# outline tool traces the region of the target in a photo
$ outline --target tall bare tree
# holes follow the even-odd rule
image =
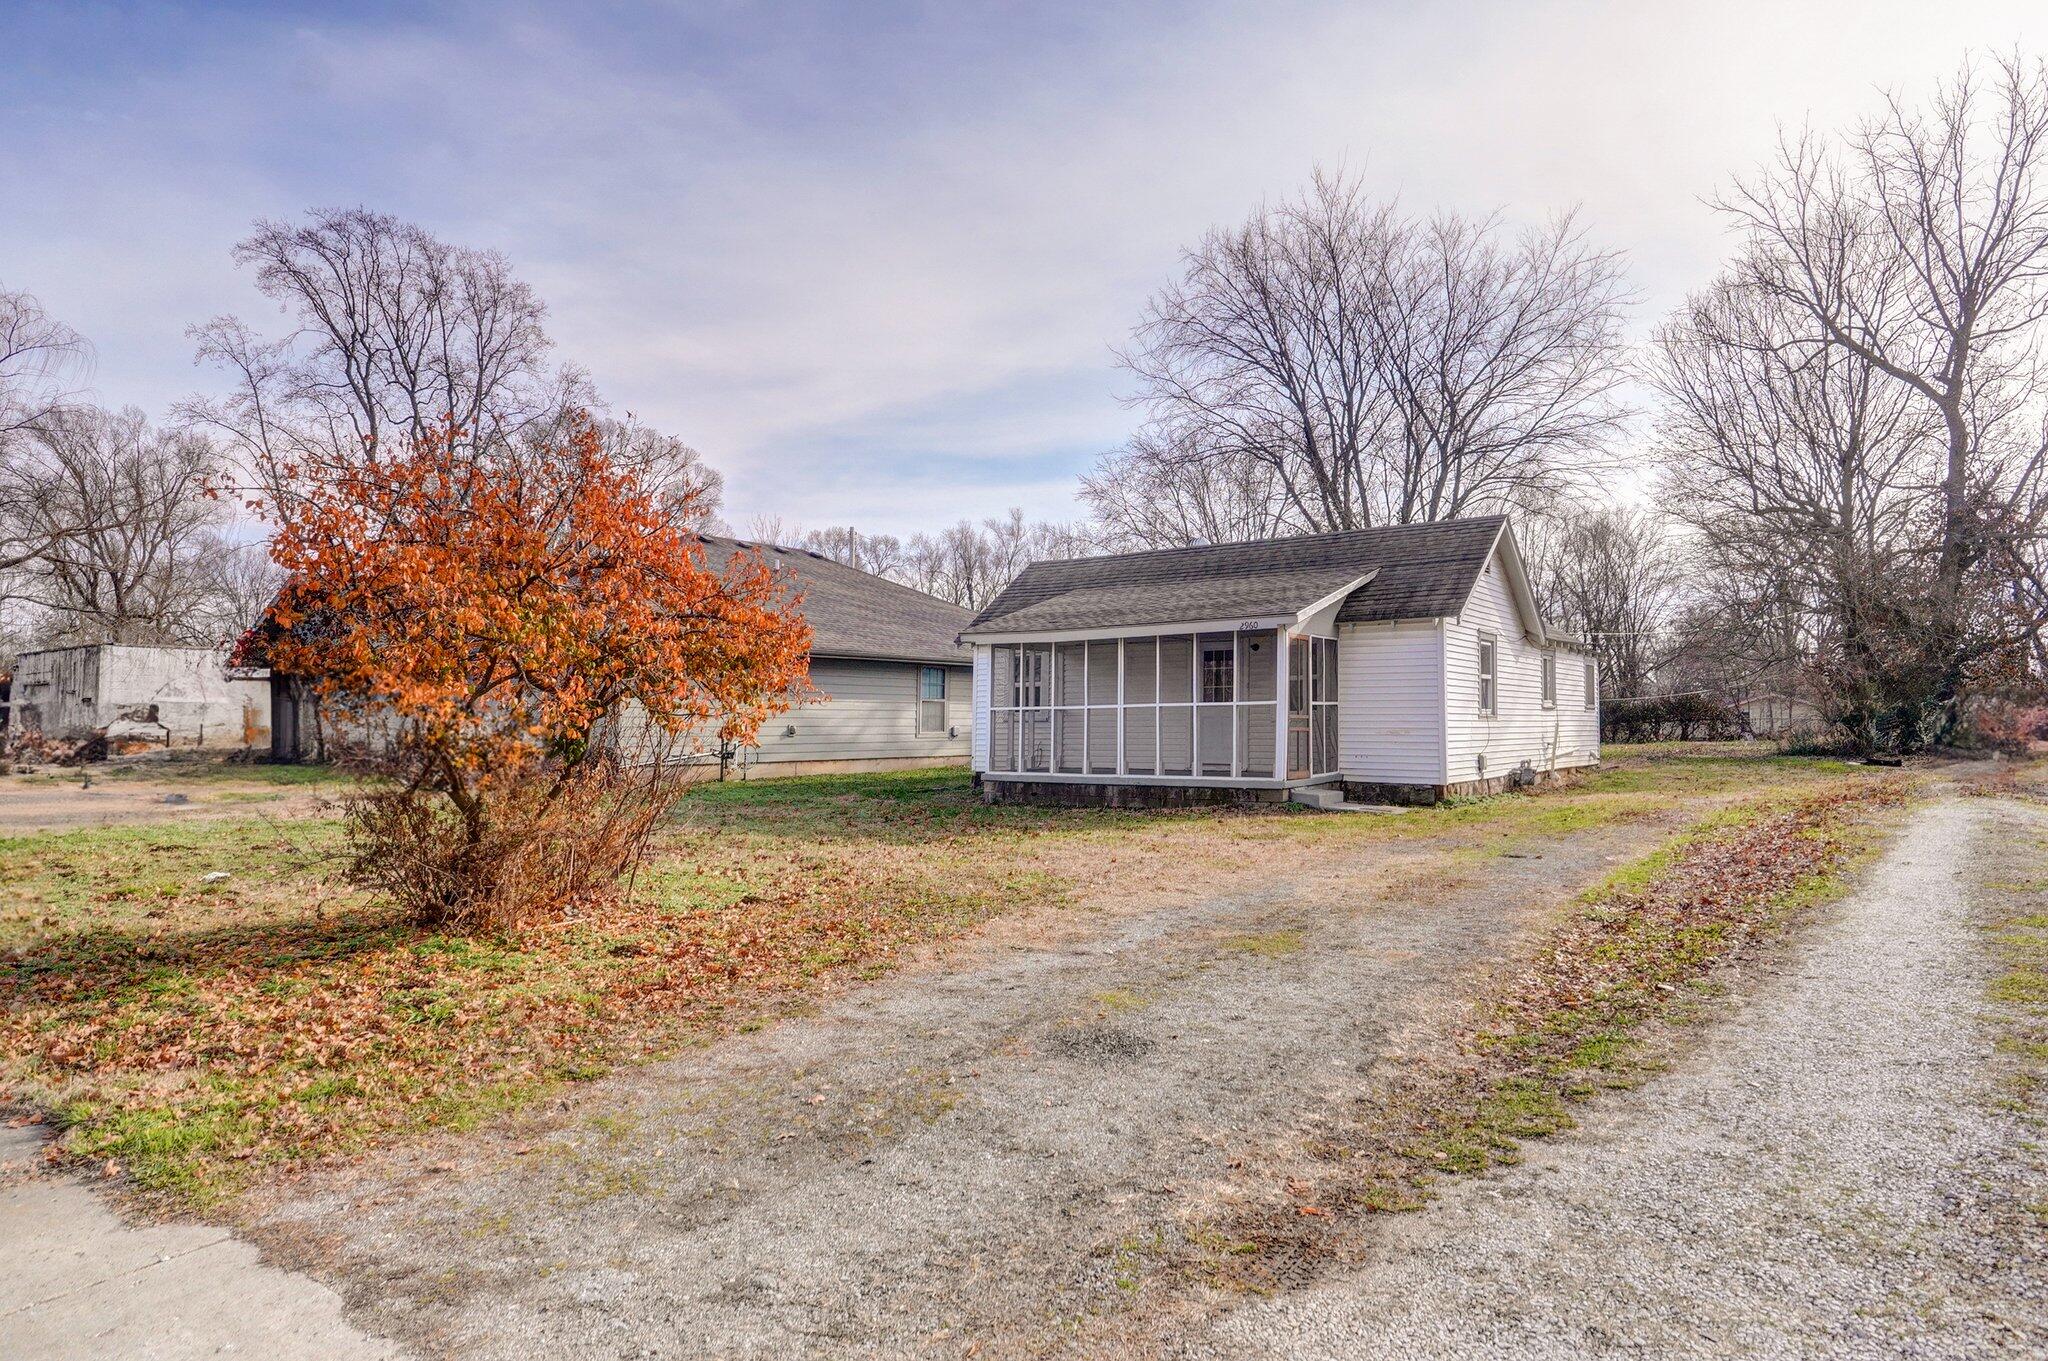
[[[1925,721],[1938,731],[1954,723],[1971,668],[2002,645],[2037,634],[2041,620],[1985,609],[1984,571],[2022,582],[2039,554],[2048,448],[2043,447],[2039,380],[2048,334],[2048,67],[2014,55],[1988,64],[1968,63],[1922,107],[1888,95],[1880,112],[1838,139],[1807,133],[1782,139],[1775,162],[1733,188],[1721,207],[1747,234],[1734,282],[1774,301],[1802,353],[1822,347],[1862,365],[1902,392],[1934,425],[1937,455],[1930,484],[1938,489],[1929,608],[1912,626],[1938,653],[1939,674]]]
[[[302,224],[266,220],[234,250],[236,262],[254,270],[257,287],[290,315],[292,331],[268,341],[238,319],[221,317],[195,329],[200,359],[227,373],[232,390],[222,399],[195,399],[180,408],[185,420],[220,433],[273,498],[289,497],[294,468],[345,466],[369,446],[409,440],[450,421],[468,449],[515,450],[520,432],[595,404],[589,383],[577,368],[552,363],[543,304],[501,255],[447,244],[415,225],[360,208],[314,210]]]
[[[113,413],[87,406],[44,413],[30,431],[34,449],[25,461],[38,493],[25,510],[21,536],[40,538],[45,546],[20,570],[16,595],[45,612],[42,632],[53,641],[216,642],[202,633],[209,589],[207,555],[224,508],[207,493],[220,462],[214,446],[196,433],[156,431],[137,408]]]
[[[1237,454],[1213,454],[1202,448],[1197,432],[1157,427],[1141,430],[1126,447],[1105,457],[1093,474],[1082,476],[1080,496],[1089,506],[1102,542],[1120,549],[1136,550],[1252,540],[1299,532],[1279,482],[1268,464]]]
[[[1623,415],[1615,396],[1623,378],[1620,318],[1628,296],[1618,255],[1594,248],[1570,216],[1511,239],[1497,218],[1469,219],[1446,213],[1421,221],[1368,199],[1358,182],[1320,172],[1301,198],[1257,211],[1241,227],[1215,231],[1185,256],[1181,277],[1153,298],[1122,361],[1138,380],[1137,401],[1153,423],[1152,444],[1191,452],[1200,460],[1261,467],[1276,490],[1274,516],[1309,532],[1444,519],[1549,495],[1587,469]]]
[[[68,382],[85,361],[86,345],[78,333],[50,316],[31,294],[0,288],[0,608],[7,607],[20,569],[60,541],[78,533],[100,516],[99,508],[89,507],[86,520],[68,520],[58,516],[31,437],[36,425],[61,412],[74,397]]]

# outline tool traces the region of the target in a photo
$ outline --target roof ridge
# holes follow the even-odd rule
[[[1085,555],[1085,560],[1098,561],[1138,558],[1167,554],[1180,554],[1272,544],[1294,544],[1336,539],[1358,534],[1444,528],[1454,526],[1478,525],[1493,521],[1504,521],[1509,517],[1503,512],[1441,520],[1365,526],[1347,530],[1324,531],[1308,534],[1273,536],[1259,538]],[[1075,561],[1084,559],[1034,559],[1024,570],[1043,564]]]
[[[972,613],[956,603],[883,575],[860,568],[814,549],[789,547],[764,541],[695,532],[698,539],[706,543],[721,543],[752,550],[767,549],[779,554],[807,557],[936,604],[965,613]]]

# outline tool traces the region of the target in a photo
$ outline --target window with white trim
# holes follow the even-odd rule
[[[1481,633],[1478,640],[1478,714],[1487,717],[1494,716],[1497,711],[1497,639],[1491,633]]]
[[[1557,677],[1556,656],[1553,651],[1545,650],[1541,658],[1541,703],[1545,709],[1555,708],[1557,696]]]
[[[1598,702],[1597,664],[1593,661],[1589,660],[1584,663],[1583,674],[1583,706],[1588,711],[1596,710]]]
[[[922,735],[945,735],[948,727],[946,708],[946,669],[941,666],[923,666],[919,668],[917,730]]]

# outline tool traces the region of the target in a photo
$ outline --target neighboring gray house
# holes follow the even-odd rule
[[[755,551],[802,594],[802,611],[814,634],[809,676],[821,699],[763,724],[755,744],[731,752],[724,773],[734,778],[855,770],[965,764],[970,756],[970,651],[956,640],[970,612],[934,597],[810,552],[722,537],[699,536],[707,565],[720,571],[736,551]],[[273,750],[280,760],[320,759],[324,752],[320,709],[305,678],[278,673],[271,678],[277,711]],[[627,752],[636,748],[635,725],[627,717],[613,737]],[[701,756],[708,772],[718,769],[716,752]]]
[[[961,634],[974,647],[975,765],[989,799],[1111,803],[1296,798],[1326,804],[1340,796],[1415,801],[1501,789],[1599,759],[1597,673],[1589,654],[1540,619],[1519,550],[1505,516],[1031,564]]]
[[[71,742],[102,733],[112,742],[146,742],[158,745],[248,747],[270,742],[269,682],[266,673],[230,668],[225,650],[191,647],[97,644],[26,652],[16,660],[8,693],[7,730],[11,743],[37,736]]]
[[[972,722],[970,651],[957,640],[971,613],[933,596],[831,560],[818,553],[713,536],[701,536],[708,566],[718,569],[738,550],[756,551],[803,593],[802,612],[813,631],[811,683],[825,698],[763,724],[756,745],[739,750],[732,772],[739,777],[962,764],[969,760]]]

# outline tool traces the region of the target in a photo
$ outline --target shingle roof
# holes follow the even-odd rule
[[[1490,517],[1032,564],[966,627],[968,632],[1022,633],[1196,622],[1240,617],[1293,614],[1372,572],[1374,577],[1346,600],[1337,617],[1344,622],[1444,617],[1459,612],[1491,553],[1506,517]]]
[[[959,664],[970,661],[970,651],[955,640],[970,618],[969,611],[927,594],[837,562],[810,551],[713,536],[701,536],[707,565],[720,570],[736,551],[751,550],[783,572],[794,587],[803,592],[802,611],[814,634],[812,655]]]

